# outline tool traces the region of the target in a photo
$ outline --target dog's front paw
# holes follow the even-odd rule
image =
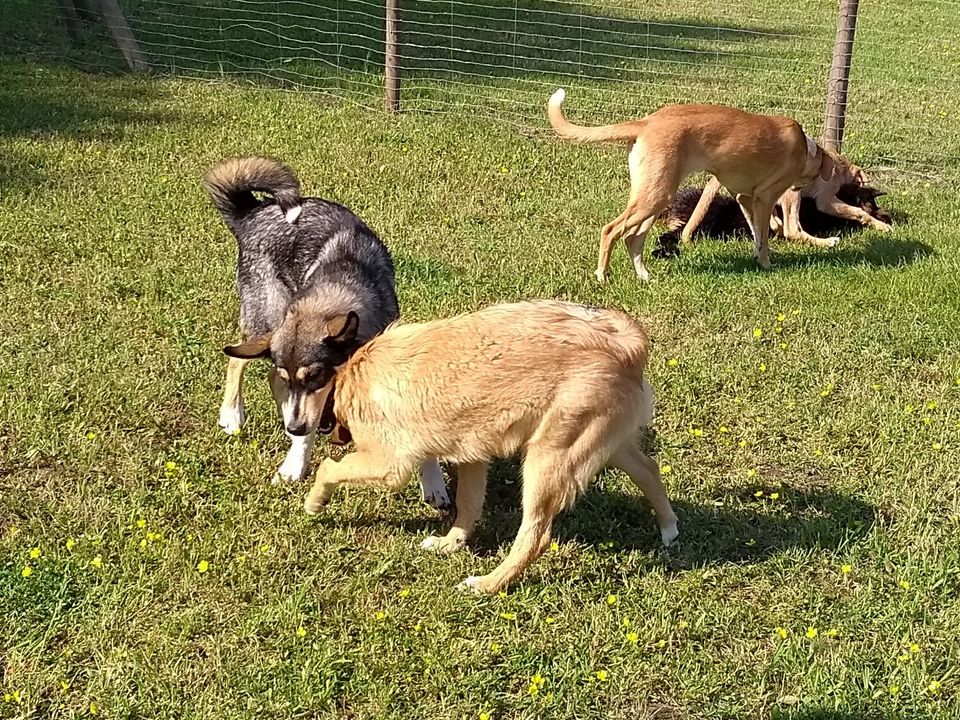
[[[284,459],[274,476],[272,482],[276,484],[291,483],[300,481],[307,475],[309,467],[309,460],[304,457],[302,453],[291,451]]]
[[[871,227],[876,230],[883,232],[892,232],[893,229],[891,225],[882,221],[875,220],[871,223]]]
[[[834,236],[825,239],[825,247],[830,248],[834,248],[838,246],[840,242],[840,236]]]
[[[429,536],[420,545],[421,549],[442,554],[450,554],[466,548],[466,543],[465,538],[459,535],[448,536]]]
[[[307,514],[314,515],[318,513],[321,508],[327,505],[332,495],[334,487],[330,486],[319,486],[315,485],[304,499],[304,509]]]
[[[599,284],[604,285],[607,279],[606,272],[600,269],[597,269],[594,274]]]
[[[669,547],[675,543],[679,536],[679,529],[676,520],[663,526],[660,529],[662,543],[665,547]]]
[[[452,505],[439,464],[433,459],[423,464],[420,473],[421,497],[424,502],[439,510],[448,510]]]
[[[487,576],[469,576],[463,581],[456,586],[456,589],[462,592],[477,595],[491,595],[499,591],[500,587],[496,582],[491,580],[489,575]]]
[[[220,408],[218,423],[219,427],[228,435],[235,435],[239,433],[245,421],[244,409],[242,404],[233,406],[225,405]]]

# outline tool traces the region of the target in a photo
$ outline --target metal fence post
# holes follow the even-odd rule
[[[849,75],[853,50],[858,7],[858,0],[840,0],[837,25],[837,31],[832,61],[827,84],[827,99],[826,114],[821,142],[824,147],[839,152],[841,148],[844,129]]]
[[[399,81],[399,72],[397,52],[398,19],[397,15],[399,0],[386,0],[385,47],[385,105],[387,110],[391,112],[398,112],[400,108]]]

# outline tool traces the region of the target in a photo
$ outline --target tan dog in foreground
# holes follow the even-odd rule
[[[643,377],[650,341],[639,324],[625,313],[556,301],[536,301],[491,306],[481,311],[426,323],[394,326],[359,349],[336,374],[333,409],[337,421],[352,434],[356,450],[338,462],[327,458],[320,466],[304,507],[314,514],[341,484],[375,485],[394,489],[406,484],[419,464],[432,457],[459,464],[455,524],[445,537],[428,537],[422,547],[446,554],[463,548],[474,529],[483,506],[489,460],[523,453],[522,525],[507,558],[487,576],[468,577],[461,586],[479,593],[494,593],[508,584],[544,552],[550,542],[552,522],[560,511],[570,507],[599,470],[609,464],[624,471],[654,506],[664,545],[678,537],[676,517],[662,485],[657,464],[639,449],[639,434],[653,417],[653,390]]]
[[[753,234],[755,245],[754,254],[761,268],[770,268],[768,243],[769,223],[776,201],[790,188],[806,186],[818,176],[829,181],[834,169],[834,159],[806,135],[796,120],[781,116],[758,115],[730,107],[710,105],[673,105],[664,107],[643,119],[612,125],[584,127],[566,121],[561,108],[566,92],[559,88],[548,101],[548,115],[552,126],[561,138],[579,142],[621,141],[631,145],[628,160],[631,188],[626,210],[602,228],[597,275],[599,282],[605,281],[612,244],[621,236],[631,255],[637,275],[644,282],[651,278],[642,258],[645,236],[659,215],[669,203],[684,178],[694,172],[708,171],[736,196]]]
[[[838,192],[846,185],[866,186],[870,184],[865,172],[842,156],[834,154],[835,170],[829,180],[818,176],[801,190],[789,189],[777,200],[783,212],[784,219],[782,223],[775,216],[771,216],[771,230],[782,232],[786,239],[808,243],[818,247],[828,248],[835,247],[840,237],[819,238],[804,231],[799,220],[801,199],[806,198],[813,199],[818,210],[822,213],[857,222],[866,227],[885,232],[893,230],[889,224],[873,217],[862,209],[844,202],[838,198]],[[721,182],[714,176],[707,184],[690,218],[681,233],[681,241],[686,244],[692,243],[692,236],[703,220],[712,202],[721,188]]]

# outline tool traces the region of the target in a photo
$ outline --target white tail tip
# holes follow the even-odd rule
[[[564,88],[559,88],[552,94],[549,100],[549,104],[554,105],[558,105],[564,101],[566,93]]]
[[[297,205],[287,210],[285,214],[286,221],[290,224],[294,224],[300,216],[302,211],[302,206]]]

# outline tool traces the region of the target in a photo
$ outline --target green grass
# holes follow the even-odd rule
[[[484,711],[496,718],[960,718],[960,506],[956,470],[960,449],[960,215],[953,186],[880,175],[899,220],[894,234],[857,233],[832,252],[775,243],[775,271],[756,271],[747,241],[701,243],[676,262],[650,262],[657,283],[639,286],[619,247],[606,288],[593,281],[599,227],[620,210],[627,190],[624,157],[617,149],[561,145],[544,132],[522,134],[498,122],[453,114],[391,117],[299,94],[168,79],[109,77],[7,59],[0,67],[0,689],[0,717],[59,718],[117,718],[477,718]],[[658,392],[657,455],[681,521],[681,547],[663,554],[648,507],[616,472],[606,473],[556,527],[557,545],[504,597],[478,599],[453,592],[459,579],[492,568],[510,545],[519,522],[516,464],[498,464],[474,552],[443,559],[419,552],[420,539],[447,526],[415,493],[341,492],[318,519],[301,513],[305,485],[277,488],[268,482],[286,448],[260,366],[248,382],[248,426],[236,439],[215,428],[224,361],[219,347],[235,337],[234,243],[199,187],[203,171],[223,156],[247,152],[277,154],[299,171],[307,192],[343,201],[371,223],[395,253],[403,315],[429,319],[508,299],[549,296],[624,307],[645,321],[656,343],[649,374]]]

